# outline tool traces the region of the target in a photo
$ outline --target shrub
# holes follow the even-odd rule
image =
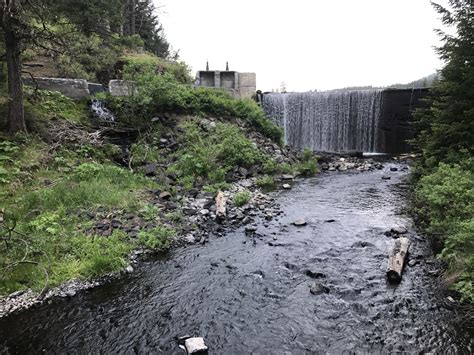
[[[265,175],[265,176],[258,178],[256,182],[257,186],[267,189],[273,188],[275,185],[275,181],[273,177],[268,175]]]
[[[450,234],[459,222],[472,218],[474,209],[474,173],[472,161],[464,167],[457,164],[451,165],[440,163],[437,169],[432,173],[421,178],[417,185],[416,194],[416,200],[417,212],[428,232],[436,234]]]
[[[217,123],[215,127],[207,131],[201,128],[197,122],[190,122],[183,125],[184,130],[184,134],[181,138],[183,145],[182,149],[177,154],[179,158],[175,166],[175,170],[179,173],[181,179],[189,179],[185,176],[190,176],[197,177],[212,184],[225,182],[225,175],[236,166],[249,167],[256,164],[260,164],[267,159],[254,145],[250,140],[246,138],[239,128],[233,125],[225,123]]]
[[[239,207],[244,205],[248,203],[250,201],[251,197],[251,193],[248,191],[243,191],[235,194],[234,199],[234,204]]]
[[[472,283],[474,276],[474,180],[473,160],[471,157],[462,164],[449,165],[444,163],[439,163],[438,167],[431,174],[423,176],[417,184],[415,196],[416,210],[423,226],[428,232],[441,238],[444,242],[444,248],[439,256],[449,263],[448,278],[452,284],[452,288],[460,292],[462,300],[474,302],[474,295]]]
[[[154,64],[130,64],[124,68],[124,78],[135,83],[137,92],[129,97],[116,97],[108,96],[109,107],[119,114],[120,121],[126,124],[140,125],[147,125],[153,116],[159,115],[167,112],[217,115],[228,118],[240,118],[245,120],[266,136],[281,143],[282,130],[271,122],[265,115],[262,109],[252,100],[238,100],[225,91],[207,88],[194,88],[177,78],[176,73],[167,72],[157,73]]]

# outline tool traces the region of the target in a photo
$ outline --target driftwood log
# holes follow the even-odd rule
[[[226,214],[226,199],[224,193],[221,191],[219,191],[217,195],[215,200],[216,202],[216,216],[218,219],[222,219],[225,218]]]
[[[410,242],[408,238],[403,237],[396,240],[392,249],[389,255],[388,265],[387,272],[387,278],[389,282],[394,283],[398,283],[401,281],[403,269],[408,252]]]

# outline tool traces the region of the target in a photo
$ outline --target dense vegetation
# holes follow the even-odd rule
[[[129,97],[101,96],[118,117],[118,121],[108,129],[133,133],[130,141],[124,145],[99,134],[89,111],[87,101],[74,101],[58,93],[26,88],[19,84],[12,92],[12,64],[6,55],[0,57],[2,64],[0,93],[0,295],[29,288],[40,291],[74,278],[90,279],[123,269],[131,251],[139,248],[162,250],[169,247],[173,238],[185,228],[198,228],[185,222],[181,206],[183,195],[194,189],[215,193],[229,187],[236,169],[250,169],[263,176],[261,180],[272,180],[275,173],[294,173],[313,174],[317,171],[314,157],[308,153],[302,162],[292,165],[279,162],[255,144],[251,137],[257,135],[280,143],[282,132],[266,118],[260,107],[253,100],[238,100],[223,91],[193,87],[188,67],[171,53],[150,1],[114,0],[109,2],[67,0],[62,2],[35,1],[0,2],[0,32],[5,40],[0,43],[0,55],[8,50],[8,33],[19,34],[13,66],[20,66],[25,75],[40,73],[105,82],[112,78],[126,79],[134,89]],[[176,209],[171,211],[156,202],[160,192],[166,192]],[[234,197],[236,206],[250,201],[251,193],[246,191]],[[25,120],[12,128],[12,118]],[[22,66],[23,63],[40,63],[41,67]],[[146,171],[149,166],[155,167],[151,176]],[[172,150],[163,141],[172,141]]]
[[[455,290],[459,291],[463,300],[474,302],[474,291],[472,283],[474,278],[474,99],[474,24],[474,3],[469,0],[450,0],[450,9],[434,4],[445,25],[454,26],[457,34],[451,35],[439,31],[444,43],[438,50],[440,57],[447,63],[440,73],[440,79],[433,87],[432,94],[427,103],[427,108],[418,110],[416,114],[417,137],[414,142],[421,154],[416,166],[416,188],[415,205],[420,224],[434,237],[444,242],[444,248],[440,256],[449,263],[449,270],[446,278]]]

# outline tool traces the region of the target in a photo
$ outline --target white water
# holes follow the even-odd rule
[[[263,107],[268,116],[277,124],[284,128],[285,144],[300,148],[307,148],[315,151],[338,152],[350,151],[377,152],[378,144],[378,126],[381,114],[382,98],[382,90],[362,90],[358,91],[326,92],[289,93],[281,94],[264,94]]]
[[[95,116],[99,118],[101,120],[107,122],[115,122],[116,120],[115,115],[106,107],[104,102],[100,100],[96,99],[93,99],[91,105],[91,109]]]

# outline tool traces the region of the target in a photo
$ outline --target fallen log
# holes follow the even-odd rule
[[[409,239],[405,237],[401,237],[395,241],[394,246],[389,255],[388,266],[386,275],[389,282],[392,283],[398,283],[401,281],[403,269],[408,252],[409,246]]]
[[[226,199],[224,193],[221,191],[219,191],[217,195],[215,200],[216,202],[216,217],[219,219],[224,219],[226,215]]]

